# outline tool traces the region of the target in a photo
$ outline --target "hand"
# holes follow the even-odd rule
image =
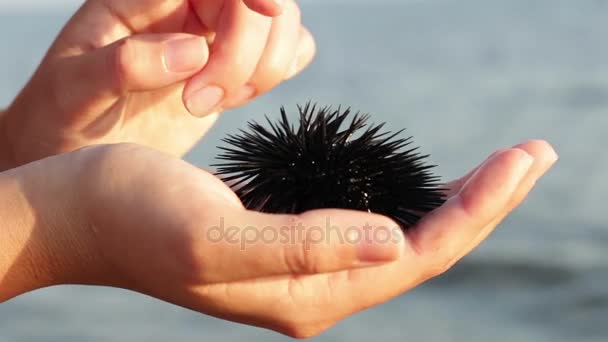
[[[2,168],[6,169],[48,156],[95,144],[130,142],[147,145],[174,155],[184,155],[215,122],[219,111],[244,104],[301,71],[312,60],[315,50],[313,38],[301,24],[300,11],[294,0],[285,0],[281,15],[272,18],[260,14],[275,15],[279,12],[273,0],[88,0],[62,31],[33,77],[2,118],[0,129],[0,160],[9,160]]]
[[[213,316],[275,330],[293,337],[308,337],[318,334],[349,315],[392,298],[445,271],[482,241],[510,211],[522,201],[538,179],[547,171],[557,158],[551,147],[543,141],[531,141],[496,153],[468,175],[449,184],[449,199],[443,206],[422,219],[418,225],[403,235],[392,220],[372,214],[340,210],[320,210],[298,215],[269,215],[245,210],[231,190],[215,177],[175,158],[133,145],[94,147],[48,159],[14,170],[28,201],[24,207],[33,208],[39,223],[51,222],[54,230],[27,232],[29,244],[42,245],[46,248],[25,247],[23,254],[37,257],[24,264],[37,268],[20,274],[37,274],[26,290],[14,290],[12,295],[41,286],[70,283],[117,286],[137,291]],[[367,238],[339,241],[339,237],[382,231],[387,228],[394,239]],[[263,240],[276,233],[297,231],[295,227],[302,226],[304,235],[291,241]],[[326,219],[334,226],[331,239],[319,235],[313,226],[326,227]],[[230,226],[237,230],[233,237],[216,235],[221,221],[227,234]],[[14,279],[10,273],[4,277],[0,271],[0,279]]]

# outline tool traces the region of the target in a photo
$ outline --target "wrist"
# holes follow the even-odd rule
[[[39,245],[36,231],[40,229],[36,222],[36,216],[30,205],[26,195],[23,191],[19,181],[18,169],[0,173],[0,216],[2,220],[2,229],[0,233],[0,248],[2,252],[0,262],[0,303],[20,294],[30,291],[36,288],[44,287],[48,277],[46,267],[38,263],[40,247],[35,245]]]
[[[70,284],[105,285],[106,272],[95,248],[94,235],[79,210],[80,205],[76,192],[79,187],[73,184],[74,179],[66,157],[54,157],[0,173],[0,217],[3,224],[0,231],[0,302],[34,290],[55,285]]]

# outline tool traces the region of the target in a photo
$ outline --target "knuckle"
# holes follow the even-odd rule
[[[460,193],[457,197],[457,199],[464,215],[468,218],[473,220],[477,217],[480,210],[480,204],[475,196],[468,191],[465,191]]]
[[[217,53],[212,58],[217,61],[222,61],[220,67],[214,70],[214,75],[224,75],[220,78],[217,81],[227,93],[235,93],[250,80],[255,70],[255,65],[252,65],[250,61],[245,60],[244,56],[239,56],[239,54],[233,55],[222,53]]]
[[[131,66],[136,57],[136,49],[132,40],[128,39],[125,39],[117,43],[116,47],[110,55],[110,60],[109,61],[112,78],[112,90],[119,94],[124,94],[128,89],[128,81],[132,78],[133,74]]]
[[[209,271],[212,264],[207,252],[208,246],[204,242],[200,235],[201,227],[200,222],[206,222],[201,219],[201,214],[197,211],[186,210],[182,212],[176,211],[171,219],[167,224],[168,228],[175,233],[164,242],[174,254],[173,257],[176,262],[174,268],[176,277],[197,283],[208,282]]]
[[[276,60],[272,60],[266,62],[260,75],[264,76],[256,83],[258,83],[257,87],[261,93],[269,90],[273,88],[282,82],[289,73],[289,64],[281,61]]]
[[[71,99],[69,95],[71,92],[69,86],[74,84],[71,82],[66,82],[66,78],[64,74],[60,72],[47,72],[44,78],[48,83],[46,87],[44,88],[48,90],[48,105],[52,107],[57,108],[59,112],[66,112],[70,107],[69,103]],[[62,64],[53,68],[49,69],[61,70]]]
[[[294,243],[289,243],[285,245],[283,254],[284,258],[284,263],[289,271],[294,274],[316,274],[319,270],[317,259],[313,250],[312,249],[313,245],[309,240],[309,233],[308,235],[304,229],[303,234],[300,234],[301,230],[295,231],[293,236],[297,237],[294,241]],[[300,218],[297,215],[296,217],[289,219],[291,229],[298,229],[295,227],[304,227]]]
[[[287,247],[285,263],[290,271],[295,274],[313,274],[317,273],[318,268],[316,267],[316,263],[306,240],[306,239],[297,242],[294,246]]]
[[[290,337],[298,339],[307,339],[317,336],[325,331],[338,322],[343,316],[335,314],[335,310],[329,310],[332,308],[337,309],[333,303],[333,298],[319,298],[317,291],[306,286],[306,283],[295,277],[290,280],[287,291],[282,303],[280,310],[274,311],[272,318],[274,330]],[[319,312],[319,306],[328,308],[328,310],[323,312]]]

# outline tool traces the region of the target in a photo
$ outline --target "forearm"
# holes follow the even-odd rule
[[[67,158],[55,157],[0,173],[0,303],[22,294],[40,288],[62,284],[88,284],[100,283],[99,273],[103,270],[95,253],[92,253],[92,237],[78,208],[78,200],[73,195],[73,177],[66,162]]]
[[[36,253],[29,242],[30,236],[34,236],[36,217],[29,207],[26,200],[13,172],[0,173],[0,293],[0,302],[7,300],[36,286],[36,279],[42,278],[32,267],[36,262]]]

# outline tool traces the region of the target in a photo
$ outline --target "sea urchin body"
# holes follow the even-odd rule
[[[276,124],[268,120],[267,128],[255,122],[250,122],[248,131],[242,129],[238,135],[231,135],[223,140],[230,147],[220,147],[224,152],[217,158],[223,161],[218,167],[218,175],[225,181],[231,183],[237,194],[247,208],[270,213],[299,213],[314,209],[335,208],[367,211],[391,217],[405,229],[416,223],[422,215],[436,208],[444,202],[443,191],[439,185],[439,178],[429,172],[434,166],[423,163],[428,156],[420,154],[417,148],[411,148],[412,138],[398,138],[402,131],[395,133],[382,131],[384,124],[368,126],[369,115],[352,114],[350,110],[334,110],[329,107],[320,108],[309,103],[303,107],[299,107],[299,126],[295,127],[289,122],[285,109],[281,107],[281,118]]]

